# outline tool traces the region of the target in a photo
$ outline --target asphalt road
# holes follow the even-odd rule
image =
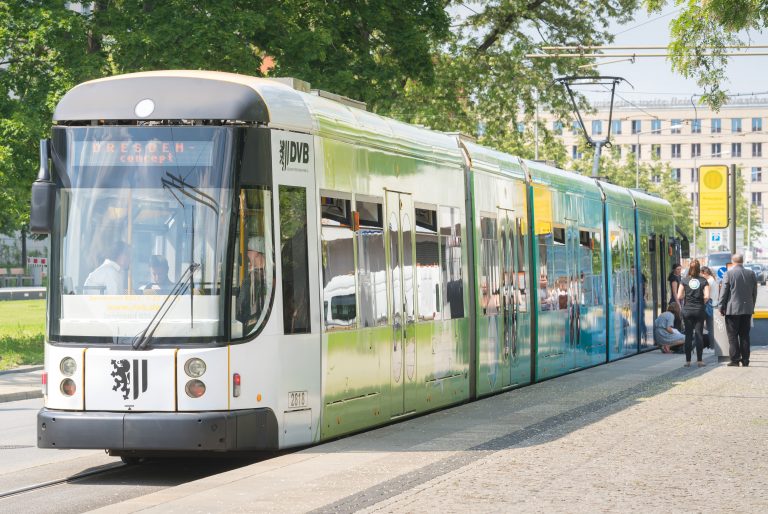
[[[103,473],[72,482],[34,490],[0,499],[0,512],[29,514],[44,513],[80,513],[154,492],[262,460],[272,455],[252,455],[236,458],[215,458],[207,457],[176,459],[158,459],[134,466],[123,466],[119,458],[110,457],[100,450],[44,450],[36,448],[36,413],[42,406],[42,399],[0,403],[0,494],[45,482],[63,479],[86,471],[117,466]]]

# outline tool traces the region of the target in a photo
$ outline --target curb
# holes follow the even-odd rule
[[[0,403],[10,402],[31,399],[42,398],[42,393],[39,389],[37,390],[32,390],[22,391],[11,393],[0,394]]]
[[[40,365],[38,366],[34,366],[17,368],[1,371],[0,372],[0,376],[8,374],[21,373],[31,372],[43,370],[44,366]]]

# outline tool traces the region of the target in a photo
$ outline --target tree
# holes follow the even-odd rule
[[[768,21],[768,3],[764,0],[711,0],[702,2],[685,0],[674,0],[675,5],[681,6],[679,12],[671,24],[671,42],[669,48],[672,54],[672,68],[686,77],[694,77],[705,92],[702,101],[707,103],[716,111],[727,100],[727,93],[722,87],[722,83],[726,77],[727,58],[724,54],[726,46],[743,44],[747,42],[740,32],[746,30],[762,30]],[[660,11],[671,0],[644,0],[649,11]]]
[[[206,69],[260,76],[263,56],[275,58],[274,74],[294,76],[313,82],[315,86],[374,103],[391,102],[410,78],[429,85],[434,79],[432,56],[435,42],[446,39],[450,23],[442,0],[395,0],[387,2],[304,0],[267,1],[221,0],[215,3],[183,0],[101,0],[91,3],[70,3],[41,0],[11,0],[0,3],[0,44],[4,51],[0,61],[0,233],[10,233],[24,227],[28,221],[29,192],[38,168],[38,140],[49,135],[53,107],[67,90],[83,81],[120,73],[162,69]]]
[[[470,4],[478,10],[456,25],[447,41],[434,47],[435,80],[431,85],[413,77],[407,81],[403,95],[389,106],[380,104],[381,111],[406,121],[423,124],[439,130],[457,131],[476,136],[480,143],[524,157],[534,157],[534,147],[531,128],[535,121],[536,108],[555,113],[563,119],[572,119],[571,105],[563,88],[552,81],[556,76],[587,73],[578,67],[588,63],[589,59],[526,59],[525,54],[533,52],[541,45],[597,45],[609,42],[613,39],[607,28],[611,20],[628,21],[639,4],[634,0],[586,0],[577,3],[566,0],[496,0],[481,4]],[[539,129],[543,143],[539,156],[563,164],[565,155],[561,145],[556,144],[548,128],[540,124]],[[518,130],[518,124],[524,124],[525,130]]]

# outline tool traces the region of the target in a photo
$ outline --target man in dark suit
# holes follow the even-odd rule
[[[727,366],[739,366],[740,361],[743,366],[749,366],[750,348],[750,337],[751,319],[753,314],[757,295],[757,278],[753,271],[743,267],[743,256],[735,253],[732,257],[733,266],[726,274],[721,285],[719,309],[721,314],[725,316],[727,333],[729,342],[729,352],[731,361]]]

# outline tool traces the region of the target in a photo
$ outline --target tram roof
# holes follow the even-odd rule
[[[472,168],[475,169],[499,173],[525,179],[525,174],[518,158],[506,153],[502,152],[468,141],[461,141],[466,149],[469,156]]]
[[[630,192],[636,203],[638,209],[657,212],[661,210],[667,211],[671,216],[673,212],[671,205],[666,200],[639,190],[631,189]]]
[[[449,161],[458,164],[463,163],[463,157],[453,136],[386,118],[319,95],[300,91],[281,81],[222,72],[187,70],[171,70],[133,73],[94,80],[76,86],[63,97],[55,109],[53,119],[59,123],[97,120],[120,121],[195,120],[223,120],[266,125],[272,128],[303,132],[368,144]],[[154,104],[154,110],[144,118],[135,113],[138,103],[149,98]]]
[[[635,203],[633,198],[629,190],[623,187],[604,181],[597,181],[598,185],[603,191],[608,202],[610,202],[630,207],[634,207]]]
[[[600,191],[594,179],[587,177],[575,172],[560,169],[540,162],[528,160],[523,160],[530,173],[532,182],[542,184],[557,186],[564,188],[572,192],[586,193],[591,196],[601,198]]]

